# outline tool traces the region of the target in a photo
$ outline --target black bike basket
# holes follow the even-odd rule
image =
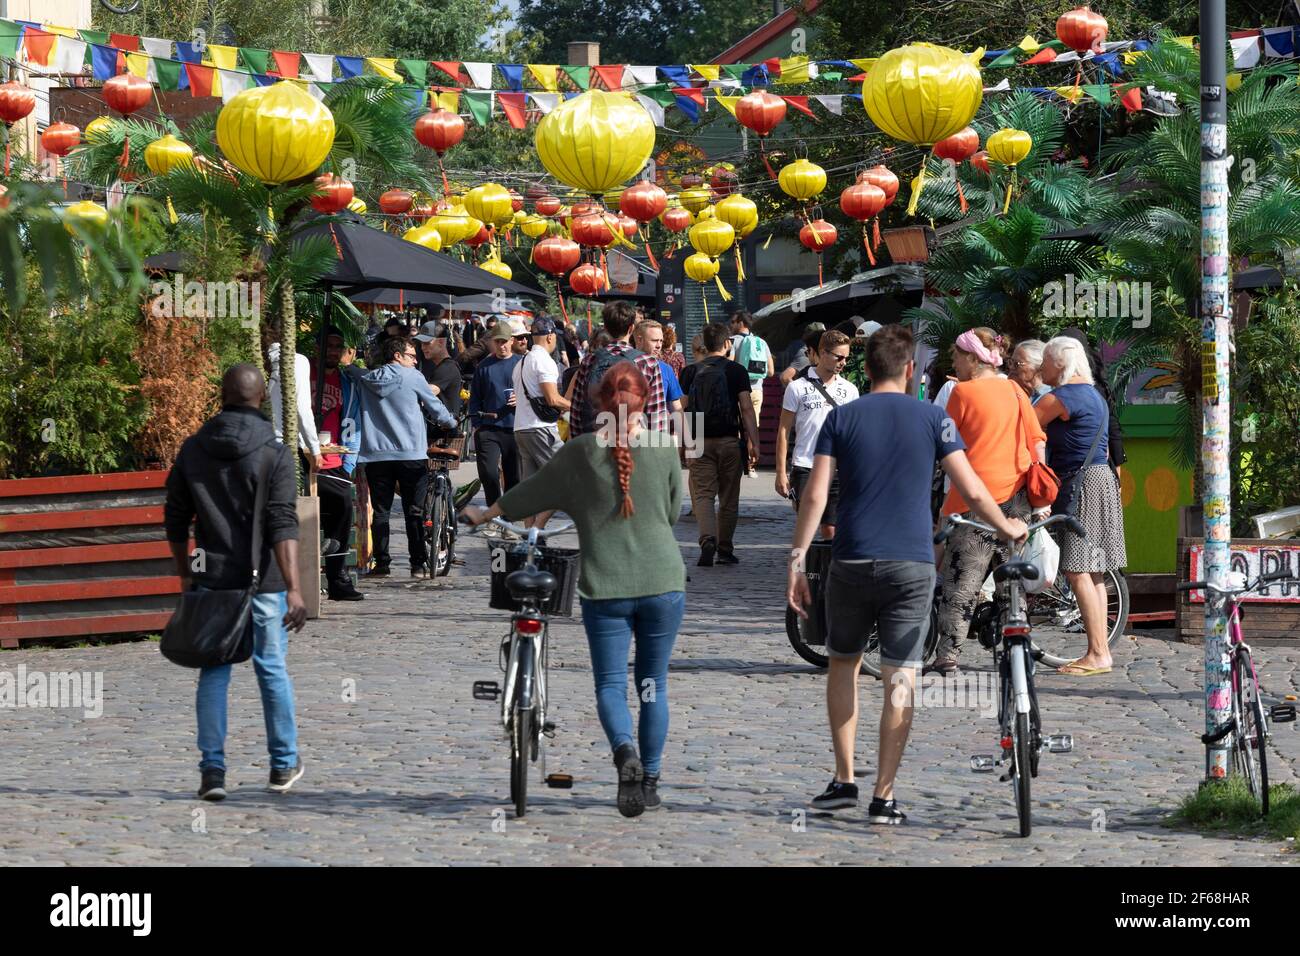
[[[575,549],[540,547],[536,565],[539,570],[551,573],[557,580],[557,589],[543,604],[540,610],[548,616],[568,617],[572,615],[579,569],[580,552]],[[506,577],[526,564],[526,548],[497,542],[488,542],[491,573],[490,607],[501,610],[518,611],[521,605],[512,599],[506,586]]]

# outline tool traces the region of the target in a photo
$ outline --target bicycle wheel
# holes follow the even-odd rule
[[[1062,572],[1051,587],[1031,597],[1028,614],[1033,633],[1033,646],[1042,653],[1043,661],[1052,666],[1061,666],[1075,660],[1086,651],[1086,639],[1077,600],[1070,589]],[[1108,646],[1113,646],[1126,627],[1131,606],[1127,580],[1121,571],[1107,571],[1103,576],[1107,592]]]
[[[1013,782],[1019,825],[1019,836],[1028,837],[1031,831],[1031,806],[1030,802],[1031,788],[1031,734],[1028,714],[1017,713],[1015,717],[1013,736]]]
[[[429,519],[432,523],[429,529],[432,533],[429,548],[431,566],[434,576],[446,576],[449,572],[454,554],[455,526],[455,517],[452,511],[450,481],[443,475],[439,475],[434,481],[434,499]]]
[[[1248,656],[1239,653],[1234,666],[1237,689],[1235,695],[1240,724],[1234,736],[1234,748],[1239,770],[1245,779],[1248,789],[1261,806],[1261,815],[1268,815],[1268,803],[1267,761],[1265,739],[1265,727],[1262,707],[1257,694]]]
[[[785,622],[787,637],[793,649],[803,660],[818,667],[827,668],[830,659],[816,648],[825,645],[813,645],[808,642],[812,629],[816,626],[814,616],[804,619],[792,608],[787,605]]]
[[[511,737],[511,799],[514,804],[517,818],[525,817],[528,771],[534,745],[533,735],[533,708],[517,708],[514,712]]]

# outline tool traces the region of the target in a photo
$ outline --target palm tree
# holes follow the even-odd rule
[[[1197,315],[1200,293],[1200,173],[1199,62],[1196,52],[1175,42],[1164,41],[1150,47],[1135,65],[1134,83],[1175,93],[1182,108],[1180,115],[1158,118],[1150,129],[1107,142],[1102,151],[1103,165],[1122,172],[1124,182],[1113,185],[1111,223],[1104,231],[1111,278],[1152,283],[1152,318],[1145,329],[1113,318],[1097,324],[1096,332],[1113,341],[1130,341],[1120,379],[1161,358],[1173,364],[1182,399],[1177,454],[1184,465],[1196,463],[1199,431],[1201,322]],[[1251,70],[1228,100],[1228,143],[1235,161],[1230,171],[1229,228],[1229,262],[1236,268],[1248,262],[1277,261],[1283,250],[1300,245],[1300,185],[1297,181],[1296,151],[1300,148],[1300,95],[1295,64],[1281,63]]]

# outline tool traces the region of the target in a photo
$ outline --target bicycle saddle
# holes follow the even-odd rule
[[[542,602],[557,590],[558,582],[554,575],[549,572],[524,567],[509,574],[506,579],[506,586],[513,600],[521,602],[526,601]]]
[[[460,454],[459,450],[454,448],[446,448],[435,445],[429,445],[427,453],[428,457],[437,457],[458,458]]]
[[[998,567],[994,572],[994,580],[998,583],[1009,580],[1023,580],[1034,581],[1040,577],[1040,572],[1037,566],[1028,561],[1021,559],[1012,559]]]

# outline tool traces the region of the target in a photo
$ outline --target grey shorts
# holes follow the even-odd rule
[[[539,470],[554,457],[563,444],[558,435],[558,431],[554,427],[521,429],[514,432],[519,464],[519,478],[521,482]]]
[[[932,563],[915,561],[875,561],[847,562],[832,560],[828,574],[827,593],[828,636],[826,648],[831,657],[854,657],[864,652],[873,631],[878,628],[881,664],[900,667],[921,667],[924,643],[928,632],[930,608],[934,593],[936,570]]]

